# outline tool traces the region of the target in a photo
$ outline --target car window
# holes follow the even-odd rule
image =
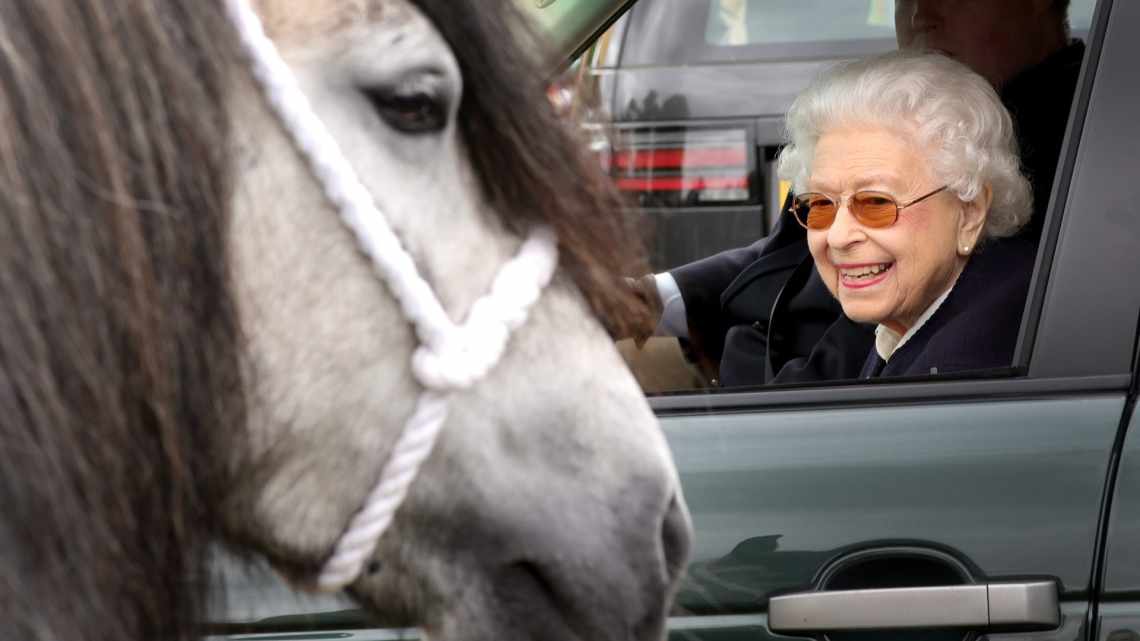
[[[779,221],[790,185],[776,176],[776,159],[784,141],[783,115],[794,99],[822,70],[843,61],[895,49],[894,0],[641,0],[600,38],[566,85],[575,107],[568,109],[587,126],[594,150],[620,190],[628,195],[647,231],[652,268],[658,274],[763,240]],[[702,387],[725,390],[720,368],[723,345],[713,345],[712,359],[702,359],[703,345],[684,334],[693,327],[683,319],[642,345],[618,345],[649,393]],[[745,305],[742,293],[730,303],[727,288],[722,303],[738,307],[726,325],[739,336],[751,332],[760,350],[771,338],[763,324],[741,323],[740,307],[773,307],[782,289]],[[1050,154],[1057,159],[1072,87],[1042,94],[1039,100],[1059,104],[1060,116],[1050,118],[1050,151],[1028,144],[1026,154]],[[1072,38],[1087,40],[1096,0],[1072,0],[1068,18]],[[1037,201],[1047,203],[1052,182],[1038,178]],[[1023,376],[1025,369],[1014,366],[986,375]],[[1070,66],[1066,82],[1075,83],[1077,67]],[[757,276],[741,270],[735,282]],[[1024,127],[1036,126],[1025,113]],[[669,338],[675,331],[682,334],[681,340]],[[1040,224],[1042,206],[1033,217]],[[725,334],[712,342],[734,338]]]
[[[623,53],[621,65],[666,65],[860,55],[893,45],[893,3],[887,0],[654,0],[636,5],[630,15],[629,35]],[[643,37],[649,33],[657,33],[659,37]]]

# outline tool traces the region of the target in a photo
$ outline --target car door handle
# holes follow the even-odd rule
[[[993,626],[1025,626],[1058,627],[1060,620],[1057,585],[1051,581],[901,588],[804,592],[774,597],[769,600],[768,627],[774,632],[952,627],[983,629]]]

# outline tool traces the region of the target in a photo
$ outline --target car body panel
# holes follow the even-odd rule
[[[1140,641],[1140,601],[1135,600],[1128,602],[1103,603],[1100,608],[1100,623],[1097,641]]]
[[[988,578],[1038,575],[1059,578],[1064,598],[1080,596],[1089,584],[1099,501],[1124,395],[1081,398],[784,410],[663,417],[663,425],[675,455],[696,530],[694,557],[679,605],[685,611],[723,614],[758,611],[773,592],[809,588],[824,564],[845,551],[903,541],[949,551]]]
[[[670,619],[669,641],[788,641],[794,637],[773,634],[768,628],[766,614],[695,617],[676,617]],[[246,641],[417,641],[423,638],[420,632],[414,629],[401,629],[351,628],[317,633],[311,632],[279,632],[206,637],[206,641],[219,641],[223,639]],[[1078,641],[1084,638],[1084,621],[1086,606],[1082,603],[1064,603],[1061,608],[1062,623],[1056,630],[1033,633],[1031,641]],[[985,637],[991,641],[1027,641],[1026,634],[992,634]],[[1136,641],[1133,637],[1101,637],[1110,641]]]
[[[1106,549],[1104,594],[1107,598],[1126,597],[1140,598],[1140,417],[1134,414],[1125,439],[1110,516]],[[1133,612],[1140,617],[1140,606]]]

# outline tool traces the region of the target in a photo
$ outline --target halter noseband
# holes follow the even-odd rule
[[[317,590],[335,591],[353,582],[395,515],[419,469],[430,453],[447,417],[451,391],[468,388],[486,375],[503,356],[511,331],[521,325],[553,275],[558,263],[557,240],[551,230],[542,226],[532,231],[515,257],[501,267],[488,294],[476,301],[461,326],[452,321],[385,219],[369,193],[314,110],[246,0],[227,0],[228,13],[239,33],[254,74],[268,102],[307,161],[330,202],[335,205],[344,224],[354,233],[362,251],[371,259],[376,274],[390,288],[421,342],[412,357],[412,372],[424,389],[374,488],[339,539],[314,583]]]

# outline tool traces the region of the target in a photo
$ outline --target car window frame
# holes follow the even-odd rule
[[[1089,341],[1133,342],[1137,332],[1137,317],[1119,318],[1098,332],[1060,338],[1042,335],[1041,328],[1050,326],[1049,314],[1064,314],[1065,306],[1057,301],[1049,283],[1069,275],[1058,276],[1055,259],[1058,248],[1063,242],[1071,250],[1084,255],[1095,255],[1098,233],[1073,221],[1079,219],[1073,182],[1082,165],[1082,138],[1089,124],[1090,109],[1106,35],[1110,26],[1114,0],[1098,0],[1086,42],[1086,48],[1044,225],[1012,367],[988,372],[900,379],[830,381],[822,383],[680,391],[649,395],[650,406],[659,414],[688,413],[696,411],[754,411],[767,408],[847,406],[869,403],[931,402],[961,399],[1004,398],[1071,393],[1120,392],[1129,388],[1132,370],[1110,371],[1086,360],[1073,369],[1081,374],[1069,376],[1052,364],[1063,358],[1080,359],[1082,353],[1091,354],[1096,350],[1079,349]]]
[[[1073,211],[1120,211],[1112,206],[1131,187],[1131,198],[1122,198],[1132,210],[1122,212],[1134,237],[1138,235],[1135,207],[1140,198],[1136,180],[1119,180],[1119,172],[1112,173],[1103,185],[1096,166],[1138,167],[1136,151],[1119,149],[1121,137],[1113,123],[1123,122],[1129,131],[1134,130],[1135,115],[1140,103],[1131,62],[1140,51],[1127,26],[1137,24],[1135,4],[1103,0],[1093,17],[1097,38],[1091,38],[1071,118],[1078,118],[1069,128],[1058,173],[1064,172],[1065,180],[1054,184],[1051,202],[1045,221],[1047,236],[1030,291],[1031,310],[1039,313],[1026,315],[1019,355],[1028,359],[1029,376],[1043,379],[1068,373],[1130,372],[1140,310],[1140,296],[1123,275],[1140,273],[1140,258],[1135,251],[1126,252],[1110,264],[1094,259],[1104,254],[1119,235],[1119,230],[1095,218],[1090,225]],[[1087,287],[1090,282],[1100,287],[1109,282],[1114,295],[1098,297],[1091,313],[1080,316],[1069,311],[1096,287]],[[1084,334],[1099,336],[1099,353],[1069,339]],[[1110,52],[1106,64],[1100,64],[1107,46]],[[1052,346],[1051,350],[1038,350],[1040,344]],[[1113,21],[1109,16],[1118,9],[1119,17]],[[1113,304],[1124,308],[1113,314]],[[1130,305],[1119,306],[1120,300],[1129,301]]]

